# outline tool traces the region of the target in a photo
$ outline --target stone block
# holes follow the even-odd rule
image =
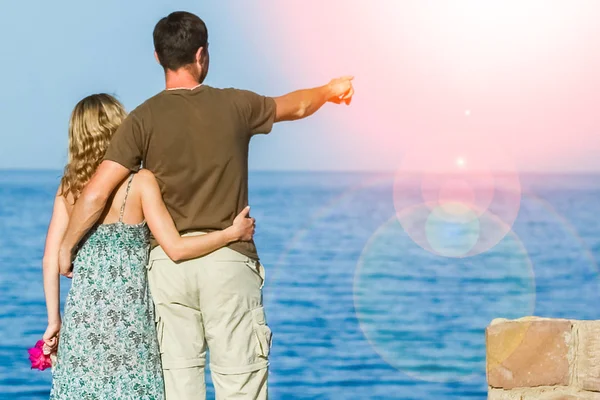
[[[495,389],[490,389],[488,396],[488,400],[600,400],[600,393],[579,390],[574,388],[566,387],[555,387],[553,388],[542,387],[538,388],[525,388],[509,390]]]
[[[547,386],[568,386],[570,381],[570,368],[569,363],[573,356],[570,348],[573,341],[572,334],[572,322],[567,320],[558,320],[527,318],[522,320],[508,321],[498,321],[486,328],[487,356],[487,372],[488,384],[493,388],[510,389],[517,388]]]
[[[576,385],[585,390],[600,392],[600,321],[576,321],[574,331],[577,336],[578,342],[575,365],[576,377]]]

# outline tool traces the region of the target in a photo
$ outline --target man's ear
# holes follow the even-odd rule
[[[202,56],[204,51],[204,47],[200,47],[197,52],[195,57],[196,61],[198,64],[202,64]]]
[[[156,60],[160,65],[161,63],[159,57],[156,51],[154,51],[154,56]]]

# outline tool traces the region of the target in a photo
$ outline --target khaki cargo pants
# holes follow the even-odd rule
[[[217,400],[233,399],[258,400],[267,399],[268,356],[270,351],[272,334],[266,323],[265,315],[262,305],[262,288],[265,277],[264,268],[260,263],[226,247],[204,257],[176,264],[169,259],[161,248],[152,249],[148,269],[150,289],[155,304],[158,336],[165,382],[166,400],[204,400],[206,396],[205,371],[207,347],[210,353],[210,367]]]

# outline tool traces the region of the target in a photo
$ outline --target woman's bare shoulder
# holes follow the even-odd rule
[[[157,180],[154,174],[150,171],[146,169],[140,169],[135,175],[133,181],[133,188],[136,194],[136,196],[140,196],[140,199],[145,198],[151,199],[157,196],[161,196],[160,192],[160,188]]]
[[[140,169],[135,175],[134,180],[137,180],[139,185],[143,187],[148,187],[157,185],[157,181],[153,173],[146,169]]]

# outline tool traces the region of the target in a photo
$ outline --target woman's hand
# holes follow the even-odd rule
[[[233,241],[251,241],[255,232],[255,219],[248,216],[251,208],[247,206],[236,216],[231,227],[227,228],[231,233]]]
[[[44,342],[43,350],[44,354],[48,355],[57,352],[58,346],[58,342],[59,334],[61,326],[61,322],[60,321],[56,323],[49,323],[47,329],[42,338]]]

